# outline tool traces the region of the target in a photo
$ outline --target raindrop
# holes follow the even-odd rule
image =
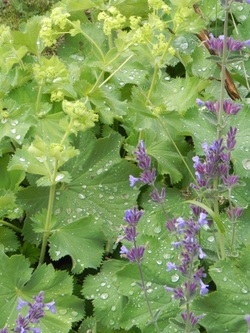
[[[59,311],[58,312],[62,315],[64,315],[68,312],[67,309],[59,309]]]
[[[153,289],[149,289],[148,288],[147,293],[152,293],[153,291]]]
[[[107,283],[103,282],[102,281],[101,286],[105,286],[106,284]]]
[[[170,254],[167,253],[163,255],[164,260],[165,259],[169,259],[171,257]]]
[[[112,306],[111,309],[111,311],[115,311],[116,310],[116,306]]]
[[[242,162],[243,168],[246,170],[250,170],[250,160],[248,159],[244,159]]]
[[[157,226],[154,228],[154,232],[158,234],[159,233],[161,232],[161,226]]]
[[[242,293],[247,294],[248,293],[248,289],[244,287],[241,289]]]
[[[86,185],[82,185],[82,188],[85,189],[86,189],[87,186]]]
[[[129,291],[128,293],[129,295],[133,295],[133,291]]]
[[[77,317],[78,316],[78,312],[74,311],[72,311],[71,314],[73,317]]]
[[[108,293],[102,293],[100,296],[101,299],[107,299],[109,297]]]
[[[16,132],[16,129],[14,128],[13,128],[9,131],[13,134],[17,133]]]
[[[209,236],[207,240],[211,243],[214,242],[214,236]]]
[[[161,260],[157,260],[157,263],[158,265],[162,265],[162,261]]]
[[[55,251],[56,256],[58,256],[62,253],[60,251]]]
[[[56,182],[58,182],[64,178],[66,176],[63,174],[58,174],[55,179]]]
[[[103,171],[103,169],[101,168],[97,170],[97,174],[100,175]]]
[[[22,135],[17,135],[16,138],[18,140],[20,140],[21,136]]]
[[[177,274],[175,274],[171,276],[171,281],[173,282],[177,282],[179,279],[179,275]]]
[[[80,194],[79,193],[78,198],[82,200],[85,199],[85,195],[84,194]]]

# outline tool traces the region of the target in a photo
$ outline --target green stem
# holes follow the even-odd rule
[[[0,221],[0,225],[3,225],[8,227],[14,230],[19,233],[23,232],[22,231],[21,229],[12,224],[1,219]]]
[[[163,123],[160,117],[158,117],[158,119],[163,128],[170,140],[174,146],[176,150],[183,162],[189,173],[191,177],[195,183],[196,185],[196,179],[194,175],[190,169],[183,156],[180,151],[178,147],[171,136],[168,130]]]
[[[156,64],[154,68],[154,72],[150,87],[147,97],[148,100],[150,100],[154,87],[155,86],[158,74],[160,68],[158,64]],[[171,36],[162,55],[160,59],[159,64],[161,64],[162,63],[167,52],[173,40],[173,36]]]
[[[225,0],[225,8],[224,29],[223,52],[222,52],[221,75],[220,99],[220,106],[218,114],[217,135],[217,140],[220,140],[222,136],[223,120],[223,105],[225,97],[225,85],[226,71],[227,53],[227,49],[228,25],[228,19],[230,7],[228,1],[229,0]],[[214,210],[215,214],[219,216],[219,202],[218,193],[219,179],[218,177],[214,180],[213,189],[215,190],[217,194],[214,199]],[[224,238],[222,233],[218,230],[220,247],[221,255],[222,260],[226,257],[225,250]]]
[[[36,112],[39,112],[40,108],[41,101],[43,88],[43,84],[39,85],[39,87],[36,103]]]
[[[48,205],[46,218],[43,236],[41,249],[39,261],[39,265],[43,264],[45,258],[46,250],[48,242],[49,237],[51,233],[50,227],[52,216],[53,207],[54,201],[55,196],[56,184],[55,180],[58,167],[58,163],[59,162],[55,161],[54,170],[51,179],[52,184],[50,188],[49,199]]]
[[[100,55],[104,63],[105,58],[103,53],[101,49],[95,41],[87,34],[81,29],[81,33],[91,44],[95,46],[96,49]],[[79,28],[75,25],[74,24],[74,23],[69,20],[67,21],[74,27]]]
[[[137,264],[139,271],[141,282],[141,284],[144,295],[145,300],[151,317],[156,329],[156,331],[160,333],[160,331],[157,322],[154,317],[150,304],[148,297],[147,291],[146,289],[145,282],[142,270],[141,264],[139,259],[137,259]],[[135,248],[136,248],[136,244],[134,243]]]
[[[104,80],[99,86],[99,88],[100,88],[108,82],[111,78],[112,77],[131,59],[134,55],[135,54],[131,54],[119,67]]]

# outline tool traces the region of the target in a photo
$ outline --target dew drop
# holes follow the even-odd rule
[[[72,311],[71,314],[73,317],[77,317],[78,316],[78,312],[74,311]]]
[[[156,261],[158,265],[162,265],[162,261],[160,260],[158,260]]]
[[[248,159],[244,159],[242,162],[243,168],[246,170],[250,170],[250,160]]]
[[[85,199],[85,195],[80,193],[78,196],[78,198],[82,200]]]
[[[68,312],[67,309],[59,309],[59,311],[58,312],[62,315],[64,315]]]
[[[207,240],[211,243],[214,242],[214,236],[209,236]]]
[[[158,234],[159,233],[161,232],[161,226],[157,226],[154,228],[154,232]]]
[[[171,281],[173,282],[177,282],[179,279],[179,275],[177,274],[175,274],[171,276]]]
[[[116,310],[116,306],[112,306],[111,309],[111,311],[115,311]]]
[[[248,293],[248,289],[244,287],[241,289],[242,293],[247,294]]]
[[[101,299],[107,299],[109,297],[108,293],[102,293],[100,296]]]

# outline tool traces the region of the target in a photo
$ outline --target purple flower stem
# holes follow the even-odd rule
[[[145,284],[145,282],[141,265],[141,261],[138,257],[136,260],[136,264],[137,264],[140,276],[141,282],[141,287],[143,291],[145,300],[151,317],[155,327],[156,331],[160,333],[160,330],[158,326],[157,321],[154,316],[151,308],[148,296],[147,291]],[[134,246],[136,249],[136,241],[134,241]]]

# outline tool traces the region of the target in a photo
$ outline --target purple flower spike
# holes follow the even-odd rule
[[[134,247],[129,251],[127,251],[126,255],[128,259],[132,262],[139,261],[137,262],[141,262],[142,261],[145,249],[145,247],[143,246],[139,246],[138,248]]]
[[[230,151],[232,151],[234,148],[236,144],[236,139],[235,139],[237,131],[237,128],[232,128],[230,125],[230,128],[227,134],[227,149]]]
[[[126,210],[125,216],[124,220],[128,222],[129,225],[133,226],[137,225],[137,224],[142,216],[144,212],[143,210],[139,210],[139,212],[135,206],[133,209],[134,210]]]
[[[0,333],[8,333],[8,331],[7,327],[4,327],[1,331],[0,329]]]
[[[237,104],[232,102],[232,101],[228,99],[226,100],[225,100],[223,104],[223,108],[224,112],[228,115],[235,115],[241,110],[242,106],[241,104]]]

